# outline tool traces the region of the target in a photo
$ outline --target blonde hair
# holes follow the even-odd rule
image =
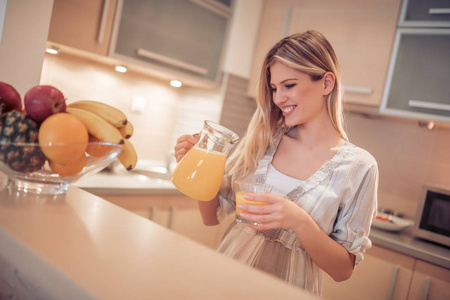
[[[331,45],[322,34],[313,30],[302,33],[297,33],[282,39],[267,53],[262,68],[258,86],[258,94],[256,99],[257,107],[248,127],[246,134],[228,160],[228,174],[231,178],[232,182],[248,175],[256,169],[259,161],[264,155],[268,146],[273,146],[275,135],[279,132],[287,129],[284,123],[284,118],[279,108],[274,104],[272,96],[270,66],[276,61],[309,75],[313,81],[320,80],[327,71],[335,74],[335,84],[331,93],[327,95],[326,104],[329,117],[334,128],[342,138],[346,139],[346,134],[343,128],[340,69],[336,55]]]

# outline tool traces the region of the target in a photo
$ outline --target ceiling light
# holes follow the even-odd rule
[[[182,86],[182,82],[178,80],[172,80],[170,83],[171,86],[176,87],[180,87]]]
[[[46,50],[45,51],[50,54],[58,54],[59,50],[59,48],[53,46],[50,48],[46,48]]]
[[[122,65],[117,65],[115,68],[116,71],[119,72],[123,73],[127,72],[127,67],[126,67]]]

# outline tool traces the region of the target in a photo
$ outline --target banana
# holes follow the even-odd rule
[[[128,171],[133,169],[136,166],[138,159],[137,153],[132,143],[128,140],[124,140],[123,148],[121,152],[119,153],[118,158],[118,159],[121,163]]]
[[[119,128],[127,124],[127,118],[125,114],[120,110],[108,104],[102,102],[89,100],[81,100],[68,104],[68,107],[77,108],[85,110],[93,113],[101,117],[116,127]]]
[[[128,120],[127,124],[119,128],[118,128],[121,133],[123,138],[128,139],[132,136],[134,131],[134,127],[130,121]]]
[[[93,113],[86,110],[72,107],[67,107],[66,110],[68,113],[78,118],[85,126],[89,133],[104,142],[108,142],[118,144],[124,144],[124,140],[118,128],[115,127],[104,119]]]

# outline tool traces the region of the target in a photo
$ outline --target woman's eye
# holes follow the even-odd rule
[[[273,93],[274,93],[278,90],[274,87],[271,87],[272,94]]]
[[[294,82],[293,84],[288,84],[284,86],[288,89],[289,89],[295,86],[296,85]]]

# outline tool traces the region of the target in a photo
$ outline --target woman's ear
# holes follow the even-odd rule
[[[335,82],[336,79],[334,74],[331,72],[326,72],[323,78],[323,95],[325,95],[325,96],[331,93],[331,92],[334,88]]]

